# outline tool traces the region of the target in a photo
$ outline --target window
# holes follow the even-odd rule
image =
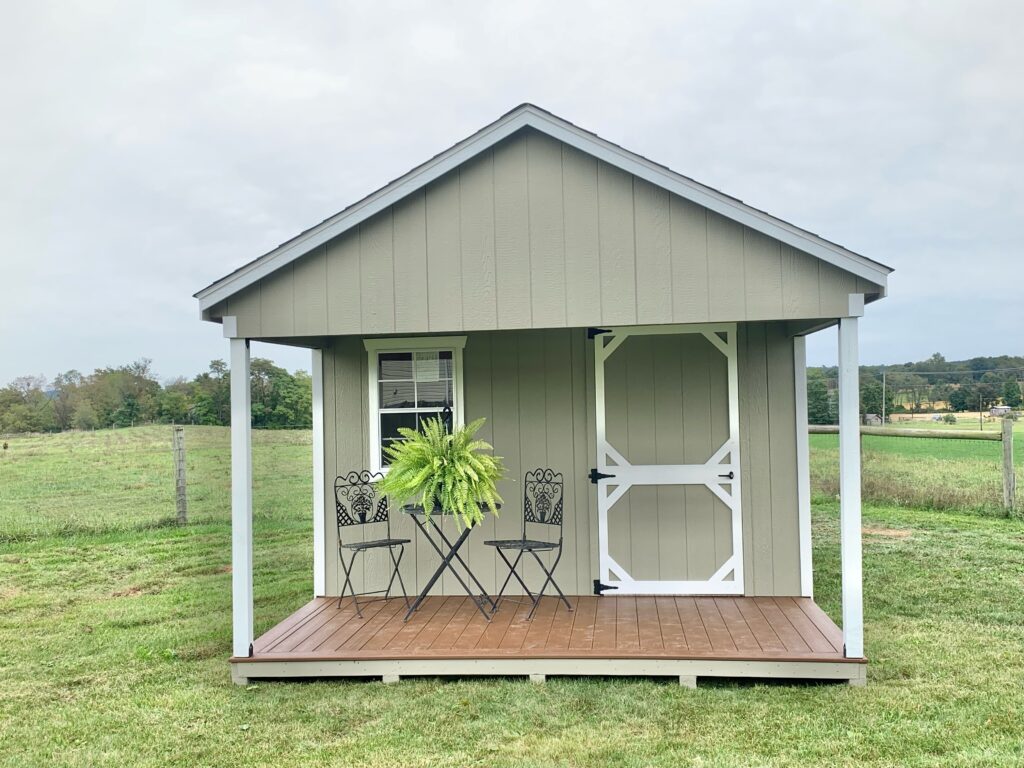
[[[401,438],[399,428],[417,429],[425,419],[439,417],[445,408],[451,408],[455,425],[463,424],[461,397],[462,384],[461,365],[465,337],[422,337],[411,339],[368,339],[364,341],[369,357],[370,469],[374,471],[387,471],[387,456],[382,449]]]

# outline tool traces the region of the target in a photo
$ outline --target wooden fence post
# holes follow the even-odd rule
[[[1004,418],[1002,422],[1003,488],[1003,502],[1008,516],[1013,516],[1015,503],[1015,474],[1013,458],[1013,421],[1009,418]]]
[[[173,448],[175,471],[177,521],[180,525],[187,523],[186,465],[185,458],[184,427],[176,424],[173,428]]]

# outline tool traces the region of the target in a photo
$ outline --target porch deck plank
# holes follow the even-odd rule
[[[371,636],[366,639],[360,649],[365,652],[382,651],[388,646],[407,625],[403,620],[407,610],[402,600],[400,604],[400,608],[388,623],[381,627]],[[395,602],[399,602],[396,598]]]
[[[480,649],[497,649],[519,609],[518,604],[504,600],[499,603],[499,609],[481,634],[479,639],[474,647]]]
[[[812,652],[819,653],[836,651],[828,639],[797,605],[794,598],[786,597],[771,598],[783,612]]]
[[[472,617],[456,640],[452,644],[453,649],[471,649],[475,647],[490,624],[487,619],[482,616],[479,611],[474,611]]]
[[[455,617],[462,605],[469,598],[448,596],[441,598],[443,602],[440,608],[422,628],[420,632],[412,640],[407,647],[414,651],[428,649],[435,640]]]
[[[351,601],[343,602],[341,607],[333,610],[327,609],[320,611],[301,624],[281,636],[270,648],[270,652],[288,652],[294,650],[296,646],[319,632],[326,626],[330,625],[331,628],[324,637],[330,634],[349,620],[356,617],[355,609]]]
[[[334,650],[352,649],[356,650],[362,648],[368,640],[383,628],[387,626],[398,612],[405,610],[404,601],[390,600],[376,615],[341,642],[335,644]]]
[[[616,605],[615,600],[600,598],[594,598],[597,604],[595,618],[595,624],[593,634],[593,642],[591,647],[592,651],[610,651],[616,648]]]
[[[735,653],[737,648],[713,598],[708,597],[692,598],[711,644],[711,650],[718,653]]]
[[[282,637],[310,619],[314,615],[324,610],[331,604],[336,602],[338,598],[318,597],[307,603],[286,619],[273,627],[257,639],[254,643],[254,652],[261,652],[272,646]]]
[[[554,650],[568,649],[577,613],[578,604],[573,604],[573,611],[567,611],[564,605],[560,602],[555,605],[555,613],[551,628],[548,634],[545,647]]]
[[[687,641],[685,632],[673,597],[667,596],[654,597],[656,617],[660,627],[664,649],[677,650],[684,650],[689,647]]]
[[[810,620],[822,633],[838,653],[843,654],[844,644],[842,631],[820,607],[808,598],[791,598]]]
[[[763,650],[778,651],[784,650],[788,647],[778,634],[756,602],[752,599],[735,601],[735,605],[746,622],[758,643]]]
[[[753,629],[740,612],[735,602],[730,598],[715,598],[714,602],[717,607],[738,651],[752,653],[760,651],[771,650],[770,648],[763,648],[756,638]]]
[[[811,652],[810,646],[802,637],[772,597],[757,597],[752,599],[752,603],[758,608],[765,619],[771,626],[786,650],[804,653]]]
[[[445,602],[443,597],[428,597],[415,613],[410,617],[408,621],[404,621],[404,613],[402,624],[399,630],[381,650],[386,658],[387,652],[404,651]]]
[[[406,623],[404,601],[397,599],[364,605],[362,619],[356,616],[350,599],[343,600],[340,609],[334,599],[308,603],[256,641],[252,661],[304,662],[331,661],[502,659],[701,659],[721,661],[751,661],[863,663],[863,659],[843,659],[840,630],[810,598],[569,596],[575,610],[568,612],[556,597],[545,597],[532,620],[527,620],[531,604],[506,601],[488,622],[467,597],[431,595]]]
[[[547,640],[556,616],[556,602],[552,600],[543,600],[537,608],[521,647],[525,649],[542,649],[547,647]]]
[[[481,616],[474,602],[467,597],[462,599],[455,613],[444,628],[437,635],[429,647],[444,648],[452,648],[472,620],[474,615]]]
[[[531,607],[530,602],[526,601],[518,604],[512,603],[508,606],[516,605],[516,609],[506,630],[497,647],[501,650],[520,650],[531,626],[527,619]]]
[[[642,649],[664,649],[665,645],[662,632],[662,627],[654,597],[637,597],[636,602],[636,609],[637,613],[639,642]]]
[[[340,614],[337,622],[329,621],[306,639],[288,649],[294,652],[301,652],[315,650],[323,646],[327,649],[335,649],[339,647],[351,636],[367,625],[378,613],[389,607],[389,602],[380,601],[361,606],[362,618],[355,614],[354,609],[350,612]]]
[[[636,601],[636,597],[620,597],[615,599],[617,604],[615,625],[616,635],[615,646],[617,650],[622,651],[640,650],[639,631]]]
[[[672,598],[677,610],[677,614],[684,632],[687,648],[694,652],[710,652],[713,646],[694,599],[689,597],[677,597]]]
[[[569,649],[580,651],[589,651],[593,646],[596,615],[599,598],[588,596],[581,596],[574,599],[574,619],[568,646]]]

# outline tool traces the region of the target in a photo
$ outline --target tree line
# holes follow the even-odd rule
[[[1024,377],[1024,357],[1012,356],[978,357],[962,361],[948,361],[937,352],[924,361],[886,366],[860,366],[860,397],[862,414],[984,411],[995,405],[1005,405],[1016,410],[1024,404],[1020,382]],[[807,369],[808,418],[812,424],[835,424],[838,417],[837,366],[822,366]]]
[[[230,424],[230,379],[228,366],[221,360],[212,360],[208,370],[187,381],[183,376],[161,385],[153,373],[150,360],[144,359],[123,366],[98,369],[88,375],[72,370],[59,374],[50,381],[38,376],[21,376],[0,390],[0,433],[50,432],[131,426],[150,423],[169,423],[225,426]],[[312,388],[310,374],[300,370],[293,374],[263,358],[252,358],[251,365],[252,424],[258,429],[311,428]]]
[[[72,369],[53,378],[21,376],[0,390],[0,433],[48,432],[131,426],[148,423],[170,423],[227,426],[230,422],[230,380],[228,367],[223,360],[212,360],[208,370],[189,380],[178,378],[162,385],[153,374],[150,360],[144,359],[123,366],[98,369],[86,376]],[[889,366],[860,366],[861,413],[886,414],[943,410],[954,412],[985,410],[998,403],[1019,409],[1023,403],[1020,381],[1024,376],[1024,357],[979,357],[963,361],[949,361],[938,353],[923,361]],[[302,370],[291,374],[264,358],[253,358],[251,365],[251,387],[253,427],[274,429],[311,427],[311,376]],[[837,367],[824,366],[807,368],[808,417],[812,424],[832,424],[838,422]],[[883,410],[883,369],[885,378]]]

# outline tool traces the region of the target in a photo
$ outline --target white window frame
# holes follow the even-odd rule
[[[364,339],[364,346],[368,354],[369,454],[371,472],[387,473],[387,467],[382,466],[380,439],[380,413],[378,372],[379,368],[378,355],[382,352],[394,352],[451,351],[453,360],[453,405],[452,410],[454,426],[461,427],[465,424],[464,410],[463,352],[467,336],[428,336],[403,338],[376,338]]]

